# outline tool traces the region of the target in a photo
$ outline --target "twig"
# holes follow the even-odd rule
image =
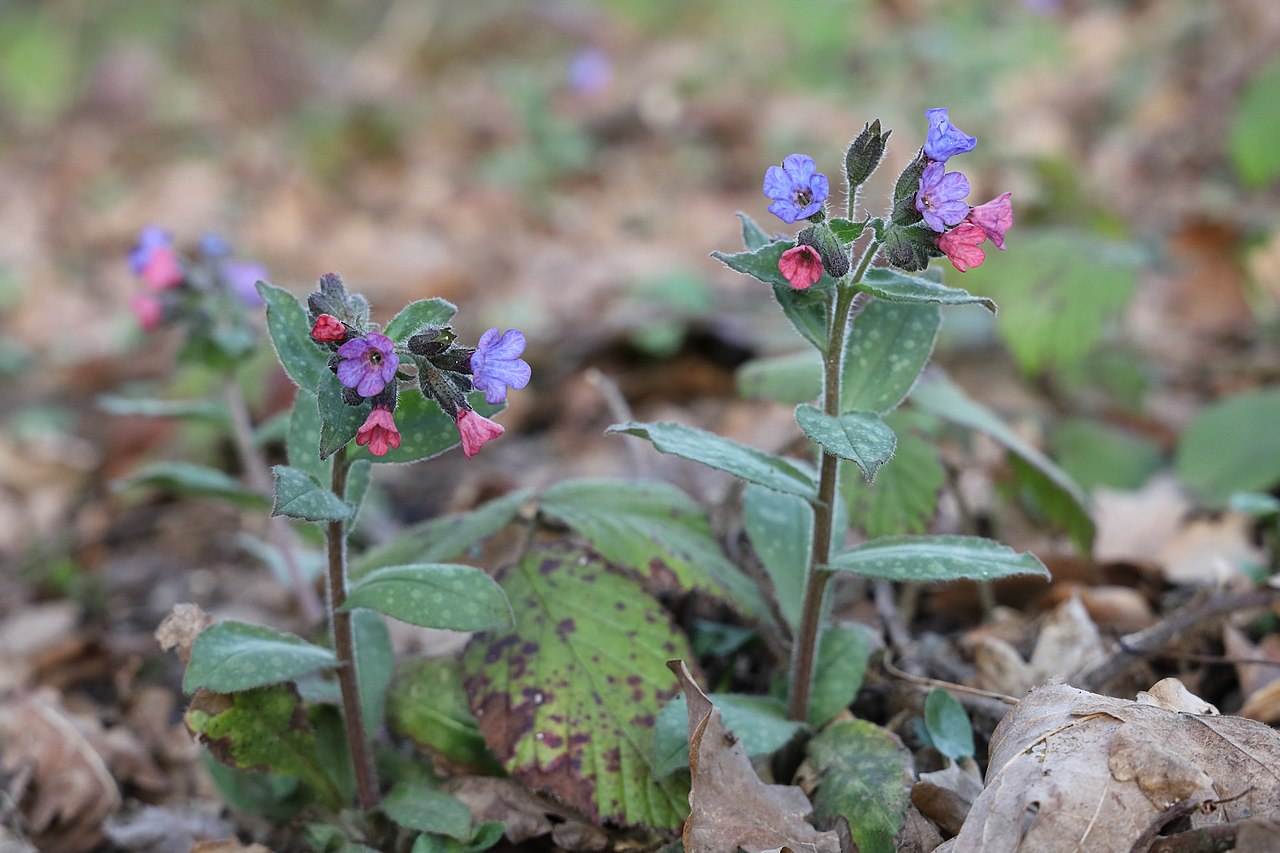
[[[1268,606],[1280,600],[1280,589],[1264,587],[1227,595],[1214,595],[1207,600],[1191,603],[1175,611],[1153,626],[1122,638],[1115,652],[1080,674],[1077,683],[1084,689],[1097,692],[1133,667],[1144,656],[1158,655],[1161,649],[1185,633],[1201,628],[1207,623],[1233,612]]]
[[[890,652],[886,650],[882,663],[889,674],[902,680],[923,686],[932,687],[938,687],[952,691],[1001,702],[1007,705],[1016,705],[1020,700],[1008,695],[933,678],[911,674],[903,671],[894,666]]]
[[[586,381],[599,390],[609,410],[611,417],[617,422],[631,422],[634,417],[629,405],[614,381],[596,368],[588,368],[583,375]],[[641,451],[639,442],[627,441],[625,444],[628,454],[633,476],[637,478],[647,478],[650,474],[648,461]]]

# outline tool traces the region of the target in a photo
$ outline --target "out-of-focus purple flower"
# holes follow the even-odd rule
[[[244,304],[251,307],[261,306],[263,302],[256,288],[257,281],[265,279],[268,272],[263,265],[247,261],[230,259],[222,262],[219,266],[219,270],[228,287],[239,299]]]
[[[526,338],[520,331],[513,329],[499,335],[498,328],[491,328],[482,335],[470,360],[473,387],[484,392],[488,403],[495,404],[506,401],[508,387],[516,390],[526,387],[531,375],[530,366],[520,357],[526,346]]]
[[[613,67],[609,56],[603,51],[597,48],[582,48],[572,57],[568,69],[568,80],[570,87],[576,94],[588,97],[600,94],[608,89],[613,80]]]
[[[162,301],[158,296],[151,294],[137,294],[130,298],[129,305],[138,320],[141,327],[144,331],[152,331],[159,327],[163,321],[164,313]]]
[[[470,408],[464,408],[459,411],[456,418],[456,424],[461,438],[462,446],[465,456],[469,459],[476,455],[485,443],[502,435],[506,431],[501,425],[480,415]]]
[[[217,258],[229,256],[232,251],[230,244],[220,235],[212,232],[207,232],[201,238],[199,246],[201,252],[206,256],[212,258]]]
[[[829,183],[826,176],[816,172],[816,164],[812,158],[801,154],[792,154],[785,158],[781,166],[772,166],[767,169],[763,184],[763,193],[773,201],[767,210],[788,224],[810,217],[819,211],[829,194]]]
[[[1012,193],[1006,192],[991,201],[972,208],[968,214],[967,221],[979,226],[998,249],[1004,250],[1004,236],[1007,230],[1012,227],[1013,217],[1010,199]]]
[[[948,257],[959,272],[965,272],[982,264],[986,256],[980,245],[987,237],[986,232],[980,227],[969,222],[964,222],[958,226],[939,235],[936,240],[939,249]]]
[[[141,276],[157,250],[166,248],[172,250],[173,246],[171,237],[168,232],[157,226],[152,225],[144,228],[139,232],[138,241],[130,251],[128,257],[132,272],[137,276]]]
[[[381,392],[386,385],[393,381],[399,362],[392,340],[381,333],[371,332],[364,337],[350,340],[337,349],[339,360],[336,373],[339,380],[345,387],[352,388],[363,397],[371,397]]]
[[[821,279],[823,272],[822,258],[816,249],[808,245],[799,245],[783,252],[778,263],[779,270],[793,289],[800,290],[806,289]]]
[[[373,408],[362,426],[358,429],[355,440],[358,446],[368,446],[371,453],[375,456],[381,457],[391,449],[397,449],[401,444],[401,435],[396,425],[391,411],[384,407],[378,406]]]
[[[947,108],[935,108],[926,111],[929,126],[924,147],[924,154],[935,162],[945,163],[951,156],[972,151],[976,145],[976,138],[963,133],[950,122]]]
[[[964,200],[970,191],[969,181],[962,173],[956,172],[945,173],[944,163],[934,161],[926,167],[921,175],[920,188],[916,196],[915,207],[921,213],[929,227],[938,232],[944,231],[946,227],[961,223],[969,213],[969,206]]]

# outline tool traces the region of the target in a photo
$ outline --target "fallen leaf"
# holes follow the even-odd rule
[[[1193,828],[1251,818],[1274,819],[1280,812],[1280,734],[1256,721],[1184,710],[1213,708],[1168,678],[1135,702],[1101,696],[1058,683],[1036,688],[1001,721],[991,740],[988,785],[974,804],[951,850],[955,853],[1029,851],[1128,850],[1139,837],[1168,818],[1166,810],[1175,803],[1195,804],[1188,817]]]
[[[229,821],[218,817],[217,813],[188,807],[170,808],[155,806],[145,806],[130,814],[109,819],[104,826],[107,837],[119,848],[137,853],[160,853],[164,851],[189,850],[199,842],[209,839],[223,838],[233,833],[234,827]]]
[[[164,652],[174,649],[184,666],[189,663],[192,646],[197,638],[214,620],[196,604],[181,603],[174,606],[172,611],[162,622],[155,632],[155,638]]]
[[[1074,595],[1046,615],[1029,661],[1024,662],[1019,654],[1005,641],[991,635],[980,635],[975,642],[976,686],[1014,696],[1024,696],[1033,687],[1055,676],[1062,676],[1068,680],[1104,654],[1106,650],[1098,630],[1078,596]]]
[[[721,722],[720,713],[694,681],[683,661],[668,661],[688,701],[690,760],[692,786],[689,798],[691,813],[684,826],[683,841],[686,853],[735,853],[740,847],[748,853],[762,853],[786,847],[798,853],[840,853],[842,847],[836,832],[819,832],[803,819],[812,811],[812,806],[799,787],[767,784],[759,779],[743,746]]]
[[[953,836],[958,833],[974,802],[983,790],[981,774],[973,758],[966,758],[959,762],[952,762],[942,770],[920,774],[919,779],[911,789],[911,801],[921,814],[937,823],[947,836]]]

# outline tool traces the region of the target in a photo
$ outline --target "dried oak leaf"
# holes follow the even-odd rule
[[[1099,631],[1079,597],[1075,594],[1052,610],[1043,622],[1030,660],[1025,662],[1011,645],[992,635],[981,636],[975,644],[976,686],[1014,696],[1024,696],[1034,686],[1056,676],[1070,678],[1085,669],[1103,655],[1106,650]]]
[[[766,784],[756,775],[747,752],[731,731],[723,726],[720,713],[693,680],[683,661],[667,662],[688,699],[691,788],[689,799],[691,813],[683,829],[683,842],[686,853],[735,853],[739,848],[754,853],[790,848],[794,853],[840,853],[842,846],[837,832],[819,832],[803,819],[812,811],[812,805],[798,787]]]
[[[1126,850],[1151,827],[1168,819],[1166,809],[1177,803],[1195,803],[1190,819],[1193,828],[1253,818],[1275,819],[1280,813],[1280,734],[1256,721],[1219,715],[1173,679],[1165,679],[1135,701],[1103,697],[1056,682],[1035,689],[1002,719],[991,741],[988,785],[975,802],[950,853],[1030,851]]]

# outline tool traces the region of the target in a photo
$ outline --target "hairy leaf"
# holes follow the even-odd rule
[[[761,562],[772,583],[775,601],[793,636],[799,627],[806,573],[811,554],[814,522],[813,510],[807,500],[791,495],[781,494],[751,483],[744,493],[744,523],[746,531]]]
[[[870,645],[866,631],[857,626],[835,625],[822,632],[808,712],[808,723],[818,730],[851,704],[861,687],[870,651]]]
[[[411,335],[428,325],[443,326],[448,324],[456,312],[456,306],[446,300],[439,298],[431,298],[412,302],[402,308],[386,326],[384,334],[397,344],[404,344]]]
[[[348,519],[353,513],[353,508],[326,488],[320,486],[310,474],[300,469],[277,465],[272,470],[275,480],[275,499],[271,515],[284,516],[310,521],[338,521]]]
[[[875,267],[868,270],[861,281],[853,286],[858,290],[892,302],[907,303],[936,303],[949,305],[978,304],[994,313],[996,309],[994,301],[985,297],[975,296],[963,289],[950,287],[920,276],[912,275],[885,267]]]
[[[901,303],[873,299],[853,322],[844,367],[841,402],[843,411],[868,411],[883,415],[895,409],[909,393],[930,358],[941,323],[941,310],[938,305]]]
[[[801,405],[796,410],[797,421],[806,435],[829,453],[855,463],[863,473],[868,482],[873,482],[878,471],[893,455],[896,445],[896,435],[877,415],[867,412],[849,412],[838,417],[833,417],[811,405]]]
[[[191,463],[164,460],[150,463],[141,467],[128,476],[112,483],[112,489],[119,490],[139,485],[149,485],[179,494],[214,498],[251,508],[265,508],[267,498],[250,489],[235,478],[219,470]]]
[[[900,411],[890,415],[886,421],[897,434],[898,442],[893,459],[881,469],[874,484],[867,484],[854,467],[847,467],[841,470],[841,490],[847,502],[850,525],[872,538],[905,533],[924,533],[936,510],[938,498],[946,479],[946,471],[938,455],[935,441],[922,435],[914,426],[920,421],[920,417],[906,418],[906,412]]]
[[[469,566],[454,564],[418,564],[382,568],[365,575],[351,585],[343,609],[368,608],[411,624],[464,631],[479,631],[505,627],[511,624],[511,607],[498,584],[482,570]]]
[[[488,751],[475,718],[470,709],[466,692],[463,688],[460,664],[453,658],[416,658],[405,661],[397,669],[387,700],[386,712],[389,729],[409,739],[426,752],[450,762],[486,775],[500,774],[501,769]]]
[[[327,372],[328,351],[320,348],[310,337],[310,328],[306,313],[295,297],[287,291],[266,282],[257,282],[257,289],[266,306],[268,332],[279,359],[291,379],[302,389],[314,391]]]
[[[337,666],[337,659],[330,650],[309,643],[293,634],[282,633],[266,627],[233,621],[217,622],[203,631],[194,642],[189,663],[184,677],[183,690],[189,693],[201,687],[221,693],[229,693],[288,681],[318,670]]]
[[[878,539],[838,551],[832,557],[827,567],[831,569],[849,571],[865,576],[891,580],[924,582],[966,579],[984,581],[1015,575],[1034,574],[1048,578],[1049,573],[1040,560],[1030,553],[1019,553],[993,540],[969,536],[900,536]]]

